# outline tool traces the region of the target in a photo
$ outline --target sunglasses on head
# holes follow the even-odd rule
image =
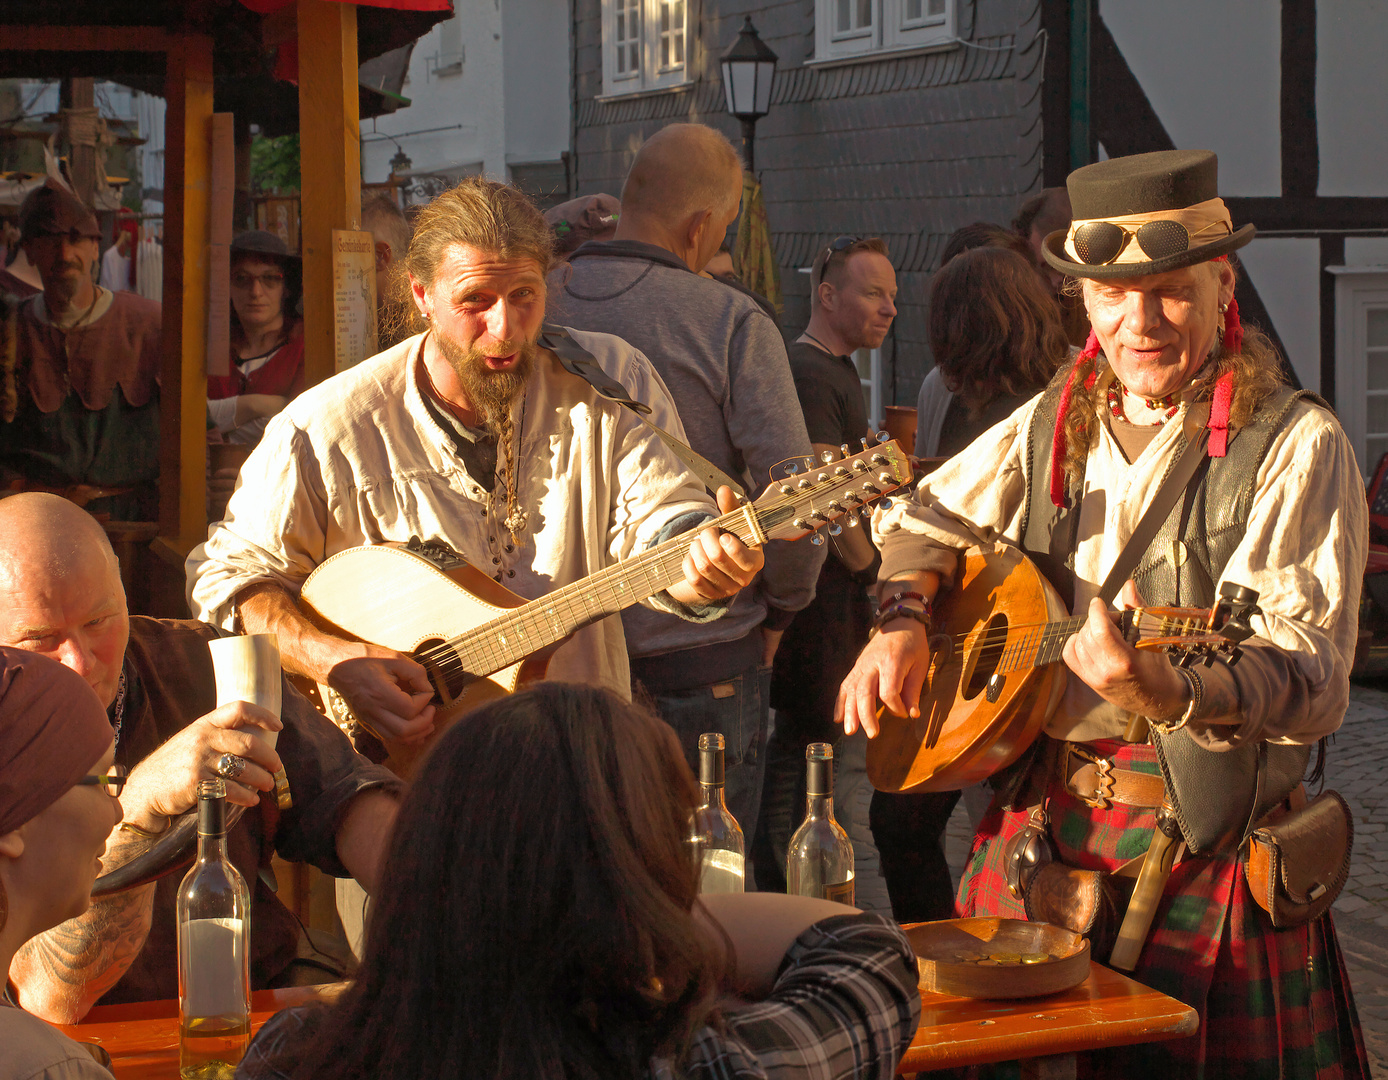
[[[1189,251],[1193,237],[1214,228],[1230,231],[1228,222],[1216,221],[1192,233],[1180,222],[1167,219],[1159,219],[1144,223],[1135,229],[1112,222],[1102,221],[1091,221],[1075,229],[1071,237],[1074,250],[1081,263],[1092,266],[1107,265],[1116,261],[1134,240],[1145,255],[1153,261]]]
[[[818,272],[817,280],[823,280],[824,274],[835,255],[851,248],[862,241],[861,237],[845,235],[841,235],[828,244],[821,252],[815,261],[820,263]]]

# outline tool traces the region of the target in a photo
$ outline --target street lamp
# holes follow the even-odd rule
[[[756,121],[768,112],[778,56],[760,38],[748,15],[738,36],[721,61],[723,83],[728,111],[742,122],[748,172],[754,172],[754,155],[753,146]]]

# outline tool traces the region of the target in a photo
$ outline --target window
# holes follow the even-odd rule
[[[871,428],[875,431],[883,426],[884,416],[882,354],[880,347],[875,349],[859,349],[853,355],[852,359],[859,373],[866,410]]]
[[[660,89],[687,84],[687,0],[603,0],[604,96]]]
[[[950,42],[956,38],[955,13],[956,0],[816,0],[816,61],[821,62],[931,46]]]
[[[1371,477],[1380,458],[1388,451],[1388,267],[1329,267],[1329,271],[1336,275],[1336,376],[1335,399],[1340,418],[1365,478]]]

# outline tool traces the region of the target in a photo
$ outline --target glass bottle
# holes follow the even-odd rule
[[[807,773],[807,811],[805,819],[792,836],[788,850],[786,879],[788,893],[823,898],[850,905],[854,903],[854,859],[852,845],[845,831],[835,820],[833,812],[833,747],[827,743],[810,743],[806,749]]]
[[[699,737],[701,805],[695,810],[693,826],[699,849],[701,893],[720,893],[743,892],[745,880],[745,851],[743,831],[724,802],[724,735],[717,733],[705,733]]]
[[[245,880],[227,856],[225,781],[214,779],[200,782],[198,792],[198,851],[196,861],[180,885],[177,902],[180,1026],[180,1076],[186,1080],[230,1080],[247,1047],[250,1035],[249,958],[249,893]]]

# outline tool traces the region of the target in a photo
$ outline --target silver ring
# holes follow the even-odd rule
[[[214,769],[217,774],[228,780],[236,780],[245,769],[247,762],[243,757],[229,753],[223,753]]]

